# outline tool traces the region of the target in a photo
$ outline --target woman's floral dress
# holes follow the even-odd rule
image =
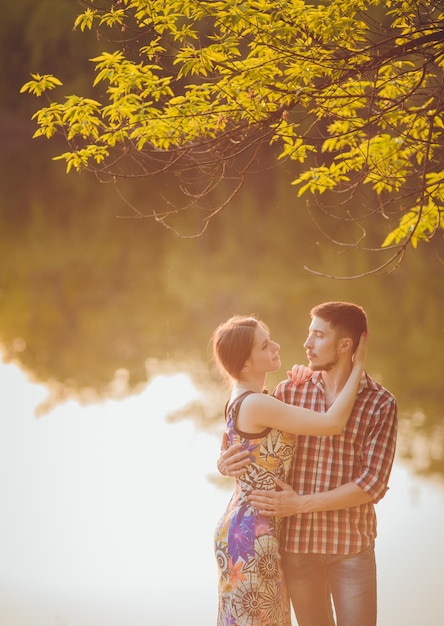
[[[236,417],[242,401],[251,391],[238,397],[226,410],[227,429],[230,444],[241,442],[250,452],[251,463],[243,476],[236,480],[235,491],[215,531],[215,550],[219,573],[219,593],[218,626],[291,626],[290,608],[281,567],[279,545],[280,518],[263,517],[249,504],[247,497],[253,489],[275,490],[275,476],[285,481],[288,475],[294,447],[294,435],[267,428],[263,433],[251,435],[237,431],[235,427]]]

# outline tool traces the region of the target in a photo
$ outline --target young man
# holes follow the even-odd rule
[[[249,501],[265,516],[284,516],[281,538],[282,562],[288,589],[299,626],[331,626],[335,624],[332,601],[338,626],[376,626],[376,570],[374,548],[376,533],[376,519],[374,504],[385,495],[395,452],[397,421],[397,406],[394,396],[364,372],[352,413],[342,434],[322,437],[298,436],[290,477],[291,486],[278,482],[279,491],[255,491]],[[367,332],[367,317],[361,306],[343,302],[328,302],[313,308],[308,336],[304,344],[312,374],[311,378],[300,384],[287,380],[279,384],[273,394],[282,401],[325,412],[346,381],[352,366],[353,354],[362,332]],[[217,465],[222,473],[233,476],[239,475],[248,462],[237,448],[224,451]]]

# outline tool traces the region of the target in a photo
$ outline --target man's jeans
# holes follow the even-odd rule
[[[331,600],[332,596],[336,615],[337,626],[376,626],[376,572],[374,544],[358,554],[348,555],[297,554],[282,552],[282,563],[288,590],[299,626],[335,626]]]

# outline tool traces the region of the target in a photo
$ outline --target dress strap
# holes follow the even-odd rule
[[[233,420],[235,422],[240,406],[243,400],[249,395],[256,392],[252,391],[246,391],[233,400],[231,403],[228,400],[225,407],[225,422],[227,419],[228,414],[231,409],[235,410],[234,411]]]

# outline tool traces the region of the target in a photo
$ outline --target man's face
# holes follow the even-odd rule
[[[338,362],[339,358],[338,353],[338,339],[336,331],[331,327],[330,323],[318,317],[314,317],[309,327],[309,331],[308,336],[304,344],[310,368],[314,371],[318,371],[322,370],[327,371],[331,370]]]

